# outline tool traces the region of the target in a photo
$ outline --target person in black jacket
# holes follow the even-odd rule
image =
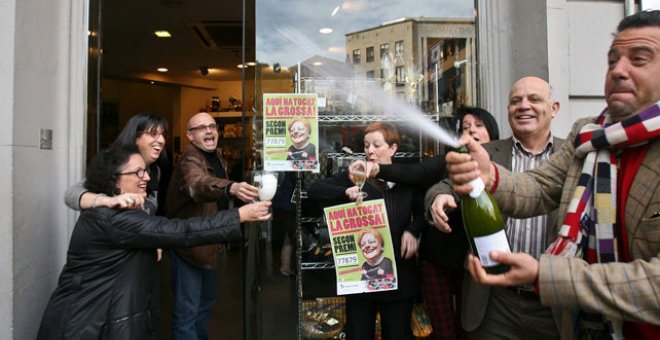
[[[419,254],[422,289],[424,301],[431,320],[433,331],[431,339],[450,339],[465,338],[466,334],[460,323],[462,288],[464,273],[464,262],[469,247],[468,240],[463,227],[460,209],[454,209],[447,218],[451,223],[451,233],[441,231],[430,222],[424,230],[424,236],[421,240]],[[372,173],[377,172],[379,178],[420,186],[425,190],[446,177],[444,156],[440,155],[420,163],[412,164],[393,164],[389,165],[375,164]],[[494,118],[488,111],[473,107],[462,107],[456,117],[456,133],[469,135],[482,144],[499,139],[498,125]]]
[[[381,318],[382,340],[395,339],[399,340],[412,339],[411,314],[414,300],[419,291],[419,283],[415,255],[417,251],[417,239],[424,225],[423,210],[423,193],[416,187],[385,181],[370,179],[362,188],[368,195],[366,200],[384,198],[388,217],[398,279],[398,290],[348,295],[346,299],[346,332],[349,339],[374,339],[376,314],[380,312]],[[325,207],[357,200],[360,189],[352,182],[347,172],[342,172],[325,179],[314,182],[308,189],[308,196]],[[388,165],[397,149],[399,138],[398,131],[393,124],[379,122],[369,125],[364,132],[365,152],[369,161]]]
[[[240,223],[246,221],[266,220],[270,218],[268,211],[269,202],[259,202],[236,209],[222,211],[209,217],[174,220],[149,215],[142,209],[121,210],[101,207],[84,210],[77,222],[72,234],[65,264],[59,279],[58,285],[51,297],[42,319],[37,339],[156,339],[159,294],[155,250],[159,247],[176,247],[232,241],[241,238]],[[91,191],[111,196],[130,193],[146,196],[150,176],[143,158],[137,151],[114,148],[98,154],[88,168],[85,187]],[[125,200],[134,199],[124,195]]]

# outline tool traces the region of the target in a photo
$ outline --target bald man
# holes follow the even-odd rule
[[[211,215],[219,210],[228,208],[230,200],[237,198],[244,202],[258,200],[258,188],[244,182],[238,183],[227,180],[226,164],[217,148],[219,136],[214,118],[207,113],[198,113],[189,120],[186,135],[191,143],[185,149],[174,171],[169,185],[166,206],[166,216],[172,218],[182,218]],[[216,299],[216,291],[218,276],[217,260],[219,245],[216,244],[175,250],[171,251],[171,278],[174,295],[173,322],[173,339],[207,339],[208,322]]]
[[[551,309],[542,305],[532,286],[521,286],[504,288],[479,285],[466,273],[463,284],[461,322],[464,329],[472,333],[472,339],[491,339],[496,338],[519,339],[533,338],[538,339],[559,339],[558,327],[559,321],[554,319]],[[522,172],[536,167],[549,158],[552,153],[562,144],[563,140],[553,137],[551,130],[551,121],[558,113],[560,106],[559,102],[552,99],[551,87],[545,80],[535,77],[524,77],[515,82],[510,90],[508,106],[508,120],[513,134],[511,138],[492,142],[483,145],[494,161],[515,172]],[[556,212],[525,219],[507,218],[506,231],[513,252],[524,252],[538,258],[556,236],[556,231],[552,227],[556,219]],[[438,229],[445,232],[451,232],[444,209],[448,206],[456,207],[455,199],[459,197],[452,193],[449,183],[445,181],[435,185],[428,190],[425,202]]]

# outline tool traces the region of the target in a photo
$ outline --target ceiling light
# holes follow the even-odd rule
[[[241,68],[241,69],[246,67],[246,66],[242,64],[238,64],[237,67],[237,68]]]
[[[256,66],[256,62],[249,62],[245,64],[249,65],[247,66],[252,66],[252,67]]]
[[[155,31],[154,33],[157,37],[162,38],[167,38],[171,37],[171,35],[168,31],[164,30],[158,30],[160,31]]]
[[[156,83],[154,81],[150,81],[150,85],[151,83],[152,85]]]
[[[334,17],[337,13],[340,8],[340,6],[336,6],[331,15],[331,17]]]
[[[158,70],[156,71],[163,73],[168,72],[168,69],[164,67],[160,67],[156,69]]]
[[[329,34],[333,32],[333,29],[328,27],[323,27],[325,28],[322,28],[318,31],[322,34]]]
[[[314,62],[311,64],[314,66],[322,66],[323,64],[322,62],[318,61]]]

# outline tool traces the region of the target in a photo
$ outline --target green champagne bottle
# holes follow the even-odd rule
[[[490,251],[510,252],[510,248],[504,227],[504,223],[498,206],[491,195],[485,190],[485,186],[481,178],[479,177],[470,182],[473,188],[471,192],[461,198],[461,209],[464,227],[474,254],[478,256],[487,273],[494,274],[500,274],[509,270],[509,266],[497,262],[492,260],[489,255]],[[458,151],[463,153],[467,153],[467,149],[463,146]]]

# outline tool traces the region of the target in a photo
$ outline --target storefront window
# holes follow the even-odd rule
[[[376,121],[393,121],[399,128],[401,142],[395,156],[399,162],[417,162],[438,152],[438,140],[425,135],[419,127],[407,125],[414,115],[432,119],[438,126],[449,120],[457,106],[476,105],[476,72],[474,2],[470,0],[451,0],[440,3],[434,0],[399,1],[387,0],[373,1],[314,2],[295,0],[256,0],[256,67],[255,120],[256,158],[266,159],[256,167],[265,167],[280,154],[282,164],[291,152],[289,137],[283,128],[294,119],[279,115],[274,122],[270,114],[296,111],[282,103],[308,100],[312,95],[317,110],[310,128],[314,149],[294,151],[313,158],[314,167],[291,169],[298,170],[294,197],[298,210],[296,217],[298,256],[297,296],[303,297],[299,304],[299,333],[303,338],[339,336],[343,326],[343,297],[337,295],[337,279],[331,243],[320,206],[306,199],[308,184],[338,172],[344,159],[364,152],[363,131],[366,126]],[[308,107],[302,107],[300,112],[307,112]]]

